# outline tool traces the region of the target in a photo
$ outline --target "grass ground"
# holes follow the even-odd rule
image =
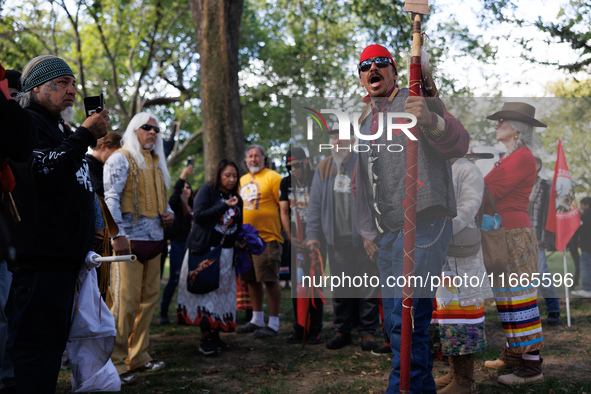
[[[322,345],[304,347],[285,343],[285,339],[291,332],[293,318],[289,290],[283,290],[281,324],[279,337],[262,340],[248,334],[221,334],[231,347],[218,357],[206,358],[198,352],[199,328],[173,325],[157,325],[158,309],[151,327],[151,355],[168,363],[166,369],[152,373],[138,373],[138,384],[122,388],[125,393],[363,393],[384,393],[391,368],[390,357],[373,355],[360,349],[360,342],[357,337],[353,345],[334,351],[329,351]],[[565,300],[561,298],[562,326],[548,327],[545,323],[545,306],[543,300],[539,303],[544,328],[545,348],[542,353],[545,382],[538,384],[508,389],[496,382],[499,372],[483,369],[483,361],[496,358],[504,344],[504,337],[493,301],[489,300],[486,305],[486,331],[489,349],[475,355],[475,378],[480,393],[591,393],[591,299],[570,299],[572,326],[566,327]],[[333,335],[332,308],[328,299],[325,310],[323,335],[328,339]],[[562,273],[562,253],[555,253],[549,259],[550,271]],[[69,371],[61,371],[58,393],[70,392]],[[444,361],[435,361],[433,370],[436,377],[446,373],[447,367]],[[168,274],[164,271],[162,289]],[[245,317],[239,313],[239,319]]]

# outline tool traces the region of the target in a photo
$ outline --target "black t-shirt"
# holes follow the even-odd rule
[[[223,236],[225,235],[223,246],[225,248],[233,247],[237,238],[239,218],[242,215],[241,208],[238,204],[236,207],[231,208],[229,207],[218,219],[214,226],[210,240],[210,246],[217,246],[221,241]],[[232,197],[229,194],[219,191],[219,198],[218,202],[224,202]]]

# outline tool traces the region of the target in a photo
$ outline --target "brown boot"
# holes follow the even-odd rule
[[[448,362],[450,367],[449,372],[445,375],[439,378],[435,379],[436,389],[438,390],[442,389],[451,383],[452,380],[454,375],[454,365],[453,360],[454,360],[452,356],[448,356]]]
[[[541,365],[543,361],[541,358],[538,360],[526,360],[522,359],[519,367],[514,373],[510,374],[499,376],[498,381],[503,384],[508,385],[512,385],[528,383],[539,382],[543,381],[544,377],[542,373]]]
[[[504,346],[501,354],[498,359],[484,362],[484,367],[495,369],[508,368],[516,368],[520,365],[521,355],[513,352],[508,348],[510,347]]]
[[[454,368],[454,375],[451,382],[446,387],[436,393],[443,394],[470,394],[476,392],[476,385],[473,379],[474,368],[473,355],[469,354],[470,355],[452,356]]]

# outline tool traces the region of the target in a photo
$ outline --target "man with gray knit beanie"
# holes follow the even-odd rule
[[[88,147],[96,144],[96,140],[106,134],[109,120],[107,109],[100,111],[87,118],[74,133],[64,122],[72,119],[76,91],[74,74],[66,62],[54,56],[46,55],[34,58],[26,66],[21,77],[23,93],[16,98],[30,115],[38,137],[34,149],[27,162],[10,164],[17,183],[12,193],[21,218],[19,223],[9,217],[5,218],[15,243],[16,259],[8,266],[14,275],[10,294],[16,312],[9,317],[14,319],[15,331],[8,334],[14,339],[12,348],[17,389],[18,393],[51,393],[55,391],[62,356],[69,334],[77,277],[88,252],[94,249],[94,194],[85,157]]]

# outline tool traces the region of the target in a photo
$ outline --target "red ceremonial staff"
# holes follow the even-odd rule
[[[406,279],[403,291],[400,363],[400,382],[399,387],[401,393],[410,393],[410,377],[412,334],[413,289],[409,284],[409,276],[413,275],[414,269],[416,224],[418,145],[419,127],[415,126],[410,130],[417,140],[408,140],[407,147],[406,196],[403,204],[405,208],[403,273]],[[409,85],[410,96],[420,96],[421,70],[421,26],[422,16],[428,14],[428,0],[405,0],[405,11],[412,13],[413,27],[412,35],[413,37],[411,57]]]

